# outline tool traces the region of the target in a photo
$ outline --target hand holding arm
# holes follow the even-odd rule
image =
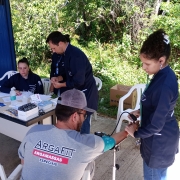
[[[58,82],[58,77],[51,77],[51,83],[56,82]]]
[[[129,113],[132,114],[138,118],[140,115],[140,110],[136,110]],[[129,114],[128,117],[128,118],[132,120],[133,120],[130,116]]]
[[[125,131],[127,131],[129,135],[132,135],[130,136],[134,137],[134,132],[138,129],[139,125],[139,122],[135,123],[133,123],[127,126],[126,125]]]
[[[59,82],[63,80],[63,77],[61,76],[57,76],[59,77],[51,77],[51,82]]]

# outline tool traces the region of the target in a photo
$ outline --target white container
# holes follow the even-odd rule
[[[35,108],[34,108],[30,110],[25,112],[23,111],[18,110],[18,118],[24,120],[26,120],[31,116],[35,117],[39,115],[38,107],[37,107]]]
[[[16,101],[16,93],[15,89],[16,91],[15,87],[12,87],[10,93],[10,95],[11,105],[15,105]]]

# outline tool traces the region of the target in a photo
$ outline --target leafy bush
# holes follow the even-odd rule
[[[176,3],[168,2],[170,3],[165,2],[167,3],[162,3],[161,7],[162,13],[162,15],[157,16],[154,20],[154,25],[153,23],[154,29],[160,29],[160,28],[164,29],[169,36],[172,49],[172,53],[171,57],[170,62],[171,67],[175,70],[178,76],[179,76],[180,70],[180,35],[179,37],[180,31],[180,3]]]
[[[61,6],[61,1],[55,0],[53,1],[45,0],[44,1],[40,0],[36,1],[22,0],[17,1],[11,1],[12,17],[13,29],[14,33],[15,45],[16,55],[17,59],[19,59],[24,56],[25,56],[29,59],[30,59],[32,69],[34,69],[40,65],[38,64],[40,64],[47,59],[46,56],[49,51],[46,44],[46,38],[51,31],[56,30],[58,29],[59,25],[59,21],[58,21],[60,13],[59,10]]]

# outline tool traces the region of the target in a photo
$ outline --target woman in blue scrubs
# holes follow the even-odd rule
[[[12,76],[6,81],[4,82],[0,88],[0,91],[6,93],[10,93],[12,87],[15,87],[16,95],[21,95],[23,91],[28,91],[34,94],[44,94],[44,91],[42,82],[40,77],[36,74],[32,72],[30,68],[29,61],[25,57],[18,61],[18,69],[19,73],[17,73]]]
[[[53,55],[53,63],[51,67],[51,82],[56,89],[60,90],[60,94],[64,93],[63,92],[74,88],[84,92],[85,96],[86,96],[87,102],[88,107],[93,108],[91,109],[97,110],[98,106],[98,92],[95,80],[93,76],[92,66],[91,66],[90,62],[84,52],[78,48],[70,44],[70,42],[69,35],[64,35],[60,32],[59,31],[55,31],[51,33],[50,33],[46,41],[48,44],[51,50],[54,54]],[[90,133],[90,129],[91,115],[92,113],[87,112],[87,117],[82,126],[81,131],[82,134],[86,134]]]
[[[147,86],[145,90],[142,95],[141,102],[141,106],[140,110],[134,111],[131,113],[138,117],[141,113],[141,125],[137,130],[137,124],[133,124],[126,127],[126,131],[133,137],[141,139],[140,151],[143,159],[143,164],[144,180],[163,180],[167,179],[167,168],[173,164],[175,157],[175,155],[178,151],[179,135],[179,131],[178,124],[174,115],[174,109],[179,95],[178,90],[178,85],[177,78],[175,74],[168,64],[168,60],[170,55],[170,42],[166,33],[162,30],[158,30],[150,35],[144,42],[140,51],[140,59],[142,63],[142,67],[145,72],[149,75],[153,75],[153,77]]]

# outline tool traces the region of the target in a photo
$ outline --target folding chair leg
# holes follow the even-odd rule
[[[0,163],[0,174],[1,180],[7,180],[7,177],[4,170],[4,168]]]
[[[82,178],[80,179],[83,180],[92,180],[94,175],[95,169],[95,161],[94,160],[88,164],[85,170]]]
[[[85,170],[83,175],[82,180],[90,180],[90,171],[89,170]]]
[[[21,176],[22,168],[22,164],[19,164],[10,175],[7,180],[13,180],[17,179]]]

